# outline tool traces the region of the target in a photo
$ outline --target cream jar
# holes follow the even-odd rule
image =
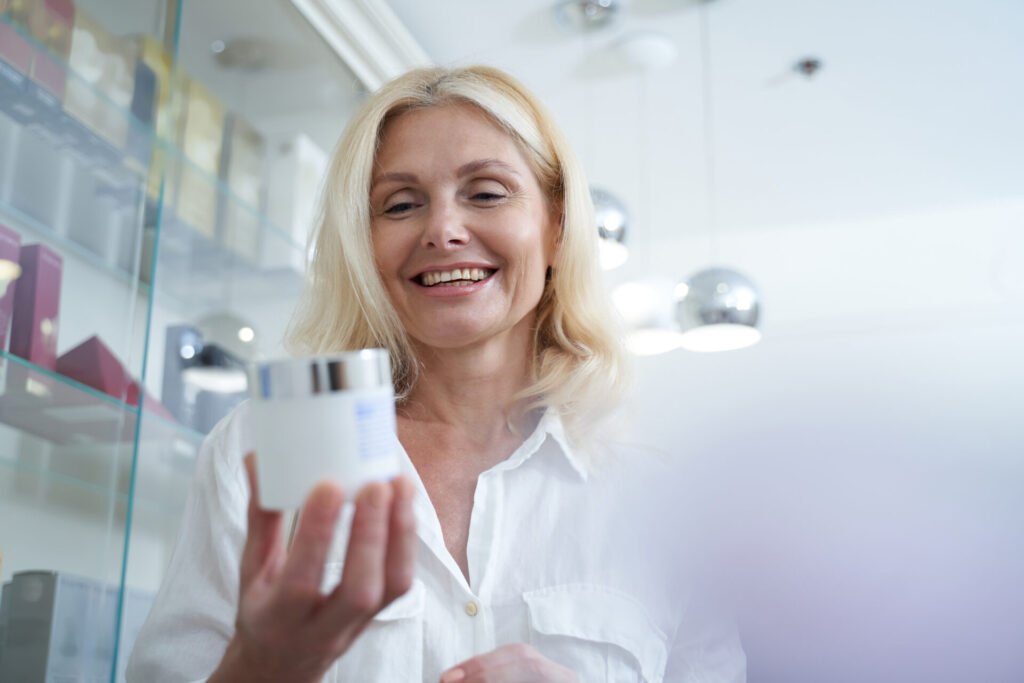
[[[330,479],[343,485],[347,498],[352,499],[363,485],[372,481],[388,480],[399,474],[400,460],[397,445],[394,396],[388,352],[382,349],[365,349],[326,356],[259,362],[249,366],[249,396],[261,507],[274,510],[298,509],[318,482]]]

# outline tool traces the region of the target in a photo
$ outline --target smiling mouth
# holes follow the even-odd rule
[[[485,279],[494,274],[496,270],[484,268],[464,268],[445,271],[434,271],[423,273],[415,278],[418,283],[427,287],[432,287],[440,285],[451,286],[466,286]]]

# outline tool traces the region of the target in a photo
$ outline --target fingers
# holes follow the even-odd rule
[[[401,475],[392,481],[393,495],[389,525],[385,564],[385,603],[389,603],[409,590],[412,584],[415,566],[417,539],[415,533],[415,518],[413,510],[413,502],[415,495],[415,487],[411,480]]]
[[[357,633],[382,606],[386,591],[385,564],[392,494],[391,486],[383,483],[372,483],[364,487],[357,499],[340,583],[330,595],[329,608],[324,611],[324,619],[329,623],[350,625]]]
[[[483,681],[509,683],[539,681],[578,683],[576,676],[566,668],[544,657],[534,649],[525,643],[512,643],[465,661],[445,672],[440,679],[440,683],[479,683]]]
[[[243,592],[262,571],[271,575],[283,560],[284,553],[282,516],[280,512],[263,510],[259,506],[259,494],[254,454],[250,452],[243,458],[250,490],[250,495],[247,514],[248,524],[247,538],[243,551],[241,565],[241,588]]]
[[[280,597],[289,605],[289,609],[311,609],[319,599],[324,567],[344,500],[343,490],[336,483],[324,482],[316,487],[308,498],[302,510],[298,528],[288,554],[287,560],[280,575]]]
[[[530,653],[535,652],[530,647],[522,643],[515,643],[500,647],[490,652],[478,656],[464,662],[444,673],[441,678],[441,683],[454,683],[459,680],[465,683],[483,675],[489,673],[493,675],[505,669],[511,665],[527,661]],[[501,678],[496,680],[505,680]]]

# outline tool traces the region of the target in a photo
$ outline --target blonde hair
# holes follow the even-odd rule
[[[422,68],[404,74],[372,94],[349,123],[334,152],[311,239],[315,246],[306,289],[292,318],[285,344],[291,353],[323,353],[377,346],[390,350],[396,394],[404,399],[417,380],[417,363],[413,349],[377,272],[371,243],[370,182],[384,124],[409,110],[468,103],[481,109],[517,142],[549,198],[551,209],[562,212],[561,233],[551,274],[537,309],[530,385],[516,396],[530,408],[547,407],[559,412],[570,440],[578,445],[596,420],[618,405],[625,385],[625,356],[616,319],[600,278],[592,203],[584,173],[562,132],[539,100],[511,76],[492,67],[474,66],[454,69]]]

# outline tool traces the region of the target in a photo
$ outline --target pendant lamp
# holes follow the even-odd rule
[[[757,343],[762,335],[757,326],[760,315],[760,298],[756,288],[749,278],[733,269],[721,267],[710,267],[701,270],[676,286],[676,320],[682,335],[678,343],[684,349],[701,352],[729,351],[744,348]],[[700,7],[700,39],[702,55],[702,70],[705,167],[707,182],[708,210],[713,259],[717,257],[715,195],[714,135],[713,131],[710,45],[706,1]]]

